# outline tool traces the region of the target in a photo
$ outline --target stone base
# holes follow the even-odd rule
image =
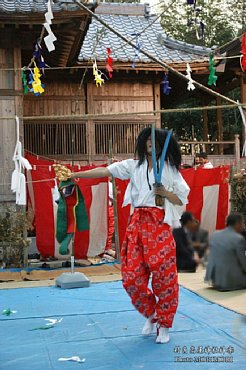
[[[56,280],[56,286],[61,288],[63,289],[80,288],[89,287],[90,285],[90,281],[83,273],[77,272],[73,272],[75,273],[64,273],[59,276]]]

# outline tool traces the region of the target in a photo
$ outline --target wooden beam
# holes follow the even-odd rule
[[[123,70],[128,70],[132,71],[136,70],[141,71],[146,71],[146,70],[150,72],[152,71],[156,73],[165,71],[165,69],[155,63],[136,63],[136,66],[134,70],[132,67],[132,63],[119,62],[115,62],[114,65],[114,69]],[[191,66],[193,73],[198,72],[199,70],[199,74],[208,74],[208,63],[206,62],[200,62],[202,63],[191,64]],[[186,63],[172,63],[171,66],[179,71],[185,71],[187,67],[186,68]],[[89,62],[86,61],[82,62],[78,62],[79,67],[88,68],[88,63]],[[105,63],[99,61],[97,62],[98,68],[102,68],[105,67]],[[90,64],[89,67],[90,69]],[[92,69],[92,64],[91,67]]]
[[[30,25],[28,24],[40,25],[42,22],[42,17],[44,22],[44,17],[43,13],[39,12],[34,12],[32,13],[1,13],[1,18],[0,23],[8,25],[13,24],[13,25],[18,24],[24,25],[25,24]],[[66,11],[56,12],[53,21],[52,19],[52,24],[54,25],[68,23],[74,22],[76,19],[79,20],[83,17],[88,15],[86,11],[80,10],[76,11]]]
[[[154,96],[121,96],[103,95],[96,95],[98,96],[94,96],[93,99],[95,101],[117,101],[121,100],[126,101],[154,101]]]
[[[62,101],[73,101],[75,100],[84,101],[86,100],[85,96],[77,95],[70,96],[66,95],[40,95],[38,98],[39,101]],[[37,97],[33,95],[26,95],[25,97],[25,101],[37,101]],[[1,94],[1,89],[0,91],[0,96]],[[47,84],[48,86],[48,83]]]
[[[23,92],[22,90],[18,90],[20,91],[16,90],[16,91],[9,89],[0,89],[0,96],[3,96],[5,98],[8,96],[22,96]]]
[[[223,123],[222,112],[221,108],[219,108],[216,110],[217,116],[217,129],[218,133],[217,138],[219,142],[223,141]],[[222,103],[221,99],[220,97],[216,97],[216,105],[221,105]],[[223,155],[223,145],[219,145],[219,154],[222,155]]]
[[[160,94],[160,84],[156,83],[158,84],[154,84],[153,87],[154,105],[154,110],[159,110],[161,109]],[[155,115],[156,119],[156,127],[160,128],[161,126],[161,115],[162,114],[158,113]]]
[[[9,183],[11,179],[11,173],[13,170],[13,161],[12,159],[16,142],[16,126],[15,119],[1,119],[0,132],[0,143],[1,183],[7,185],[0,185],[0,201],[14,201],[15,197],[12,193],[10,189]],[[19,94],[21,89],[21,79],[20,75],[21,71],[18,73],[14,73],[14,71],[9,71],[11,72],[1,74],[1,86],[10,86],[7,90],[9,94],[8,96],[1,96],[0,103],[0,114],[5,117],[13,117],[16,115],[22,116],[22,95]],[[13,49],[11,45],[10,45],[8,50],[3,50],[0,54],[2,58],[1,62],[7,66],[11,64],[9,60],[13,61],[13,65],[16,69],[21,67],[21,54],[20,49]],[[20,134],[23,134],[22,126],[22,122],[20,119]],[[6,92],[5,88],[4,92]]]
[[[208,130],[208,110],[203,109],[205,110],[202,111],[203,115],[203,140],[206,141],[208,140],[209,131]],[[207,100],[205,96],[203,94],[201,98],[202,102],[202,106],[207,106]]]
[[[92,120],[88,120],[86,129],[87,133],[87,146],[88,158],[89,164],[92,163],[92,157],[96,154],[95,149],[95,122]],[[93,87],[92,83],[88,83],[86,87],[86,100],[87,98],[86,107],[86,113],[88,114],[92,114],[94,113],[93,94]]]

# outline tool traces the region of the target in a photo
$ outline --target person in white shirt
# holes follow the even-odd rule
[[[198,166],[198,168],[209,169],[213,168],[213,164],[208,160],[208,157],[206,152],[201,152],[196,154],[196,158]]]
[[[142,130],[137,140],[136,147],[136,159],[130,159],[114,163],[105,168],[98,168],[87,171],[72,174],[72,178],[94,178],[112,176],[121,179],[131,179],[125,194],[124,205],[131,204],[134,210],[127,228],[125,238],[121,252],[121,265],[123,285],[130,297],[134,306],[147,320],[142,331],[144,335],[152,334],[154,323],[157,323],[157,343],[165,343],[169,341],[169,329],[172,325],[178,304],[178,280],[176,262],[176,247],[171,228],[178,226],[180,217],[176,205],[180,206],[188,203],[187,199],[189,192],[189,188],[179,171],[181,160],[180,148],[175,138],[171,136],[161,177],[162,186],[158,187],[153,186],[155,181],[152,163],[151,127]],[[167,131],[160,129],[155,129],[156,155],[158,164],[167,135]],[[156,195],[163,197],[163,206],[156,206]],[[152,290],[148,288],[150,276],[152,276]]]

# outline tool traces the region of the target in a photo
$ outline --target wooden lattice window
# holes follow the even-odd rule
[[[39,155],[52,156],[61,156],[65,158],[72,156],[72,140],[74,137],[74,154],[75,156],[87,154],[86,123],[82,122],[31,122],[29,121],[24,123],[24,133],[25,149]]]
[[[142,129],[152,124],[148,122],[136,122],[132,123],[120,122],[95,122],[95,150],[96,154],[109,154],[109,144],[111,139],[112,143],[113,154],[131,154],[135,152],[135,147],[136,139]]]

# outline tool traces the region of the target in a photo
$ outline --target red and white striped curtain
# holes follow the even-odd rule
[[[27,153],[26,156],[33,168],[28,174],[28,205],[33,209],[34,215],[34,221],[36,232],[36,242],[38,250],[43,257],[48,257],[53,256],[64,259],[64,256],[59,256],[59,246],[55,237],[55,230],[57,205],[54,200],[55,176],[52,166],[52,162],[38,158]],[[220,167],[212,169],[187,169],[182,171],[183,176],[187,182],[191,189],[189,197],[189,203],[186,209],[192,212],[197,219],[201,221],[202,227],[212,232],[216,229],[222,229],[225,225],[225,219],[228,213],[229,197],[229,186],[228,182],[229,174],[229,167]],[[107,239],[108,217],[108,179],[79,179],[78,184],[84,197],[90,224],[90,231],[76,232],[74,245],[75,249],[75,258],[77,259],[95,256],[103,253],[105,249]],[[126,181],[116,180],[118,192],[117,200],[118,212],[120,246],[122,243],[130,212],[130,206],[122,208],[122,204],[126,187],[128,182]],[[85,170],[95,167],[88,166],[79,168]],[[75,171],[80,169],[76,166]]]

